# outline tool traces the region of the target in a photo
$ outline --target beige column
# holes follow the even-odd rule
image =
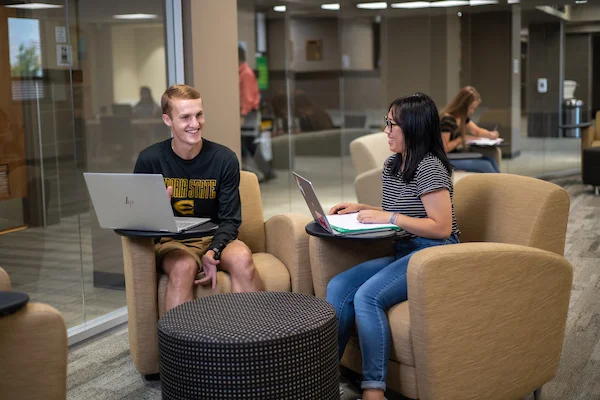
[[[236,0],[184,0],[182,4],[185,66],[186,83],[197,88],[202,96],[206,122],[202,135],[209,140],[225,145],[234,151],[240,159],[241,147],[239,108],[238,56],[237,50],[238,36],[237,7]]]

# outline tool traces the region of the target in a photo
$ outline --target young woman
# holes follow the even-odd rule
[[[461,89],[455,97],[442,111],[440,115],[441,123],[441,131],[444,144],[444,148],[447,153],[463,151],[467,148],[466,141],[470,136],[485,137],[494,139],[498,137],[498,133],[496,130],[492,131],[478,127],[469,117],[481,103],[481,98],[478,92],[472,87],[468,86]],[[457,169],[465,170],[471,172],[482,172],[487,173],[500,172],[496,160],[490,157],[482,156],[481,158],[463,159],[455,159],[451,160],[452,165]]]
[[[363,223],[393,223],[401,228],[396,241],[396,254],[362,263],[334,277],[328,284],[327,299],[335,308],[338,320],[339,354],[341,358],[356,321],[363,362],[363,380],[361,384],[364,400],[384,399],[385,385],[390,347],[390,330],[385,311],[394,305],[407,300],[407,283],[406,276],[409,259],[416,252],[427,247],[457,243],[459,231],[456,222],[452,203],[453,191],[451,176],[452,168],[445,154],[441,137],[438,111],[433,101],[426,95],[419,93],[397,99],[390,105],[388,114],[385,119],[389,148],[395,153],[386,160],[382,173],[383,187],[382,208],[362,204],[344,203],[331,207],[330,214],[342,214],[358,212],[357,219]]]

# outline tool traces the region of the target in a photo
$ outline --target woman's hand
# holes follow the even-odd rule
[[[491,139],[497,139],[499,136],[499,132],[496,130],[491,130],[493,131],[488,131],[488,133],[487,137]]]
[[[358,213],[357,220],[362,223],[368,224],[381,223],[381,224],[388,223],[393,213],[389,212],[382,211],[376,210],[363,210]]]
[[[343,214],[354,213],[359,211],[365,208],[363,204],[351,203],[341,203],[332,207],[329,211],[329,215],[336,214]]]

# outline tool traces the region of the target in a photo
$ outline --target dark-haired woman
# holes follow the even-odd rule
[[[396,255],[371,260],[358,265],[334,277],[328,284],[327,299],[335,308],[338,321],[339,356],[341,357],[356,321],[363,363],[363,379],[361,385],[364,400],[384,399],[384,395],[390,347],[390,330],[386,312],[390,307],[407,300],[407,285],[406,274],[410,257],[416,252],[427,247],[458,243],[459,230],[456,223],[452,201],[453,187],[451,176],[452,167],[447,159],[442,140],[438,111],[433,101],[426,95],[419,93],[397,99],[390,105],[388,114],[385,119],[389,148],[395,153],[386,160],[382,173],[383,187],[382,207],[375,207],[363,204],[344,203],[331,207],[330,214],[342,214],[358,212],[357,219],[363,223],[393,223],[401,228],[395,244]]]

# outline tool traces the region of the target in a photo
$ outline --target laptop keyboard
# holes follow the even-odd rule
[[[187,229],[196,225],[197,225],[197,222],[193,221],[188,221],[176,220],[176,224],[178,231],[186,230]]]

